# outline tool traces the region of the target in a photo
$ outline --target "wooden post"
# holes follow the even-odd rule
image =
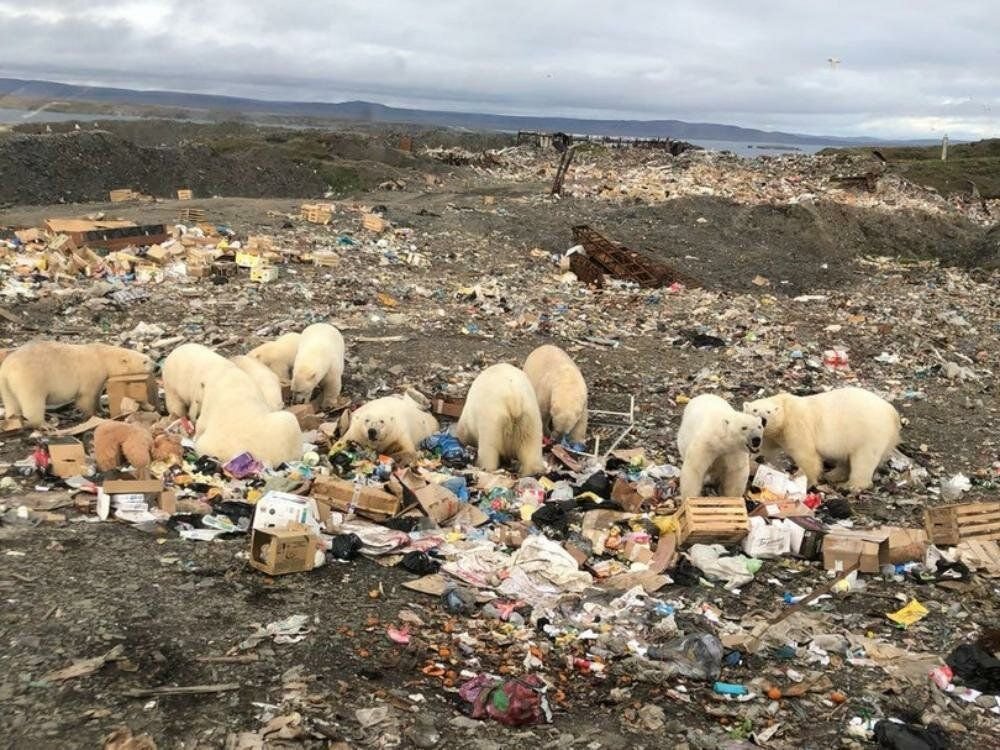
[[[947,161],[947,155],[949,139],[947,134],[945,134],[942,140],[942,144],[941,161]]]

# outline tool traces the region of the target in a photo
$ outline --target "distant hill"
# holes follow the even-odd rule
[[[397,108],[366,101],[350,101],[338,103],[277,101],[165,91],[149,91],[102,87],[88,87],[44,81],[0,78],[0,107],[4,97],[45,101],[102,103],[141,106],[159,106],[193,110],[324,118],[371,122],[500,131],[532,130],[630,137],[666,137],[690,141],[707,140],[804,145],[860,145],[886,142],[870,138],[848,138],[767,131],[713,123],[692,123],[676,120],[607,120],[538,116],[519,116]]]

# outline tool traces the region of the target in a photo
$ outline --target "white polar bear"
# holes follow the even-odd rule
[[[272,467],[300,459],[303,452],[303,439],[296,416],[286,411],[272,411],[264,402],[253,380],[235,365],[224,360],[226,366],[213,371],[206,381],[197,425],[195,446],[199,453],[213,456],[225,462],[245,451]]]
[[[898,444],[900,437],[900,419],[897,411],[891,404],[875,394],[858,387],[847,387],[809,396],[800,397],[785,393],[745,403],[743,407],[744,412],[761,417],[765,426],[765,439],[781,448],[806,476],[809,486],[814,486],[823,474],[823,460],[836,465],[827,478],[833,482],[845,482],[850,491],[862,491],[871,487],[874,472]]]
[[[320,406],[325,409],[335,407],[341,392],[344,367],[345,345],[342,334],[333,326],[325,323],[317,323],[307,327],[302,332],[292,371],[292,390],[293,402],[304,403],[310,400],[314,390],[319,386],[322,390]]]
[[[487,471],[496,471],[502,459],[517,459],[521,475],[540,474],[546,470],[542,452],[542,423],[536,395],[526,375],[519,369],[509,364],[497,364],[483,370],[471,385],[456,430],[456,437],[462,442],[477,447],[477,465]]]
[[[400,455],[415,454],[420,443],[439,429],[437,420],[408,396],[389,396],[370,401],[357,409],[350,417],[350,425],[343,440],[351,441],[389,455]]]
[[[257,359],[247,355],[231,357],[229,361],[248,375],[253,380],[265,403],[273,412],[284,408],[281,383],[277,375],[269,368]]]
[[[588,414],[588,392],[586,383],[580,371],[568,354],[558,347],[551,345],[542,345],[534,350],[526,359],[522,368],[532,385],[537,397],[544,430],[558,441],[566,436],[574,443],[583,443],[586,437]]]
[[[705,483],[714,484],[722,497],[742,497],[749,477],[751,451],[757,451],[763,439],[763,427],[761,418],[735,411],[722,397],[710,394],[703,394],[692,399],[685,407],[677,437],[677,442],[682,462],[680,481],[680,495],[682,499],[701,496]]]
[[[97,412],[101,393],[108,378],[112,376],[154,372],[155,364],[148,356],[128,349],[98,343],[78,345],[52,341],[33,341],[9,352],[0,365],[0,392],[6,417],[22,416],[29,426],[38,427],[44,424],[46,407],[57,407],[72,403],[88,418]]]
[[[204,388],[210,374],[218,368],[232,365],[223,356],[200,344],[186,343],[175,348],[163,362],[162,375],[167,413],[173,417],[188,417],[195,422],[198,418]]]
[[[272,341],[266,342],[250,351],[247,355],[259,361],[273,371],[278,377],[281,383],[289,383],[300,340],[300,334],[296,332],[289,332]]]

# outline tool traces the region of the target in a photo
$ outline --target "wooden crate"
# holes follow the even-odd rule
[[[388,227],[388,222],[376,214],[366,213],[362,217],[362,227],[367,230],[379,234],[385,231]]]
[[[329,224],[332,218],[333,208],[332,204],[302,204],[300,207],[300,214],[301,218],[311,223],[324,224]]]
[[[109,192],[109,198],[110,202],[123,202],[132,200],[138,196],[132,189],[116,189]]]
[[[178,220],[183,222],[198,223],[205,221],[205,210],[198,208],[183,208],[178,211]]]
[[[279,274],[278,268],[274,266],[264,264],[260,264],[250,269],[250,278],[251,282],[266,283],[276,280]]]
[[[1000,501],[991,503],[967,503],[947,505],[925,509],[925,527],[929,539],[933,544],[944,545],[957,545],[961,541],[970,539],[979,541],[1000,540]]]
[[[193,191],[189,189],[178,189],[176,195],[177,193],[177,199],[181,201],[193,200]]]
[[[745,503],[742,497],[699,497],[686,499],[678,513],[678,521],[681,543],[712,543],[728,544],[740,541],[749,532],[749,521]]]

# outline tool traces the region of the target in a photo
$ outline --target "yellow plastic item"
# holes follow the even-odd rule
[[[894,612],[887,614],[887,618],[896,623],[904,627],[909,627],[922,619],[929,614],[928,609],[921,604],[918,600],[913,599],[904,607]]]

